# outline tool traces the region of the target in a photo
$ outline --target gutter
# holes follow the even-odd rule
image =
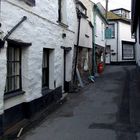
[[[119,41],[119,23],[117,21],[117,63],[118,61],[118,53]]]
[[[93,27],[93,31],[92,29],[93,34],[92,38],[93,36],[93,50],[92,55],[93,69],[93,73],[94,77],[97,71],[96,60],[95,47],[96,47],[95,40],[96,24],[96,14],[97,6],[93,6],[93,21],[94,19],[93,24],[94,24]]]

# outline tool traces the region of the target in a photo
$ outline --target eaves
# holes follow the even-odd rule
[[[127,20],[121,19],[108,19],[108,23],[110,21],[119,21],[130,25],[131,23],[132,22]]]

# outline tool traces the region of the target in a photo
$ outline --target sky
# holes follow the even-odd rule
[[[128,10],[131,10],[131,0],[109,0],[109,10],[110,10],[118,8],[124,8]],[[104,7],[105,7],[105,1],[107,0],[92,0],[94,3],[101,2]]]

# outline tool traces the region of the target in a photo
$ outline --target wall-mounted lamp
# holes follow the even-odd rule
[[[5,43],[4,41],[0,39],[0,48],[3,48]]]

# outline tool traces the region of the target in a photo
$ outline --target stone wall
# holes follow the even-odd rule
[[[0,49],[0,80],[1,78],[0,85],[0,113],[2,114],[4,110],[8,109],[19,104],[23,102],[29,102],[42,96],[42,60],[43,48],[48,48],[52,50],[51,57],[51,70],[50,85],[50,89],[54,89],[58,87],[63,86],[63,49],[59,48],[62,46],[68,47],[72,47],[72,50],[67,57],[67,64],[68,62],[67,68],[68,70],[66,74],[66,80],[69,81],[71,80],[72,63],[74,42],[75,40],[75,32],[77,29],[77,25],[76,12],[75,5],[73,0],[66,0],[67,18],[67,23],[68,27],[64,27],[58,23],[58,0],[45,1],[47,0],[36,0],[36,7],[31,7],[27,5],[23,2],[18,0],[6,0],[2,2],[1,18],[2,26],[2,31],[4,32],[3,37],[10,30],[20,21],[23,16],[27,16],[27,20],[22,23],[13,33],[10,37],[10,39],[23,41],[24,42],[29,42],[33,45],[27,48],[23,48],[22,52],[22,87],[26,94],[4,100],[4,92],[6,80],[6,50],[7,44],[4,48]],[[62,33],[66,33],[66,38],[62,38]]]

